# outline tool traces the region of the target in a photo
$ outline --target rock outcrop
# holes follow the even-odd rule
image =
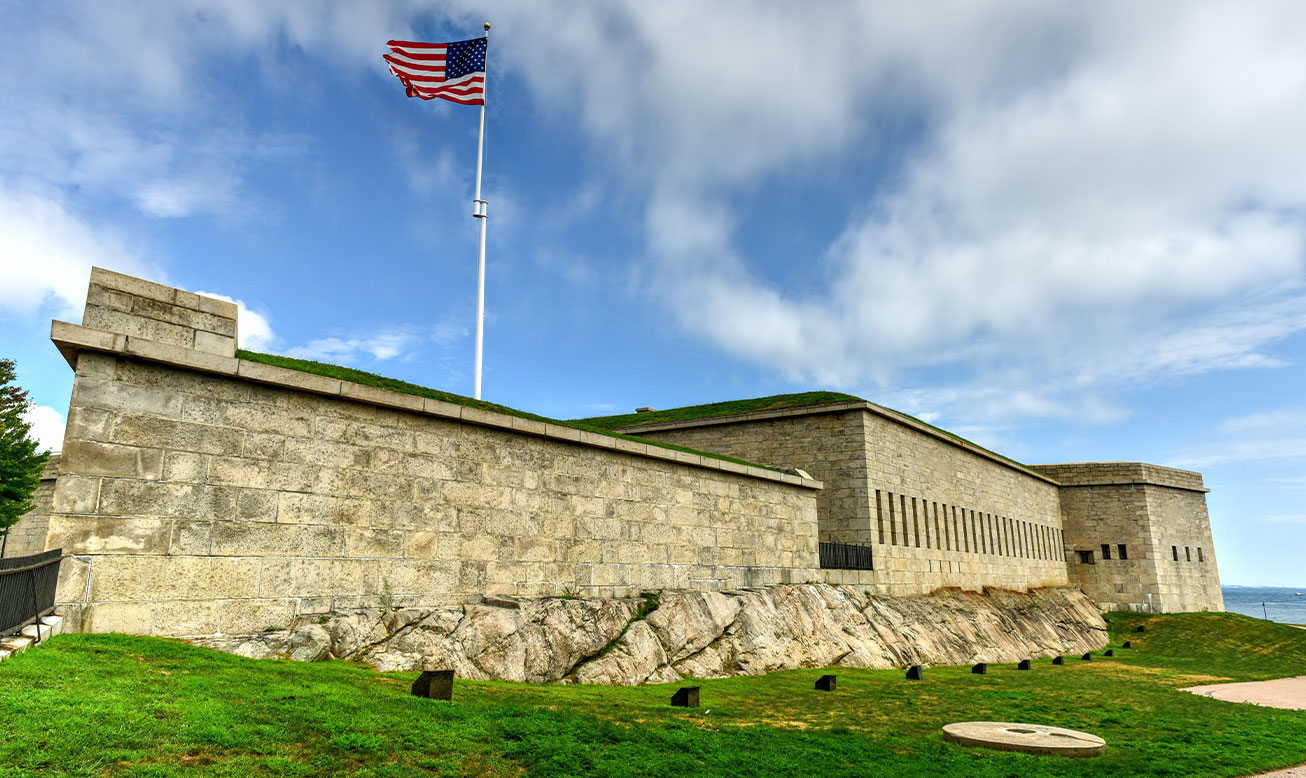
[[[381,670],[452,669],[462,678],[621,685],[672,682],[686,676],[707,678],[809,667],[842,666],[880,668],[998,662],[1097,650],[1107,643],[1106,626],[1093,603],[1077,589],[1051,588],[1021,593],[992,589],[982,593],[946,590],[922,597],[870,596],[847,587],[807,584],[722,592],[666,591],[640,599],[551,598],[489,598],[467,606],[382,612],[375,610],[302,617],[284,631],[200,639],[196,643],[246,656],[316,660],[334,657],[363,662]]]

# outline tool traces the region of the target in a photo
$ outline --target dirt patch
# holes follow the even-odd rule
[[[1103,662],[1096,663],[1090,668],[1084,668],[1101,673],[1123,675],[1136,675],[1163,676],[1173,680],[1177,684],[1215,684],[1231,680],[1227,677],[1211,675],[1178,673],[1170,669]]]

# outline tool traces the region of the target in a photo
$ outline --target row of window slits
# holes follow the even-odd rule
[[[1080,562],[1087,564],[1095,564],[1094,552],[1090,550],[1077,550],[1077,555]],[[1112,544],[1101,544],[1102,560],[1112,560]],[[1129,560],[1126,544],[1116,544],[1119,560]],[[1196,547],[1196,561],[1204,564],[1204,555],[1202,547]],[[1193,561],[1192,547],[1184,547],[1185,560],[1189,562]],[[1173,561],[1180,561],[1178,546],[1172,546],[1172,555]]]
[[[875,494],[879,543],[972,553],[992,554],[1055,561],[1064,560],[1064,554],[1061,529],[937,502],[876,490]]]
[[[1087,564],[1096,564],[1093,550],[1076,550],[1076,554],[1080,563]],[[1116,544],[1117,554],[1118,560],[1129,560],[1127,544]],[[1101,544],[1101,558],[1107,561],[1112,560],[1112,544]]]

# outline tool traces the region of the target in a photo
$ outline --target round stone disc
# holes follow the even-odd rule
[[[975,721],[949,724],[943,727],[944,739],[964,745],[1037,754],[1082,757],[1097,756],[1104,752],[1106,744],[1102,738],[1083,732],[1050,726],[1020,723]]]

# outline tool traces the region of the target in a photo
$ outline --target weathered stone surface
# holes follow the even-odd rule
[[[825,485],[817,495],[819,540],[874,547],[875,570],[822,570],[819,580],[882,594],[924,594],[942,586],[1011,588],[1021,590],[1069,583],[1059,540],[1061,517],[1058,486],[1035,472],[886,409],[864,402],[849,402],[628,427],[624,432],[783,468],[802,468]]]
[[[1078,757],[1098,756],[1105,751],[1106,743],[1102,738],[1088,733],[1051,726],[1021,723],[976,721],[950,724],[943,728],[944,739],[959,744],[1000,750],[1047,755]]]
[[[1107,642],[1105,625],[1092,602],[1077,589],[1055,588],[1019,593],[1000,590],[978,593],[949,590],[918,597],[869,597],[850,588],[808,583],[729,592],[670,591],[662,593],[656,608],[638,619],[643,599],[489,598],[474,605],[393,611],[367,610],[299,618],[288,630],[200,640],[200,644],[246,656],[315,659],[334,657],[363,662],[382,670],[453,669],[461,678],[622,685],[677,682],[682,676],[721,677],[807,667],[843,666],[884,668],[1013,661],[1100,649]]]

